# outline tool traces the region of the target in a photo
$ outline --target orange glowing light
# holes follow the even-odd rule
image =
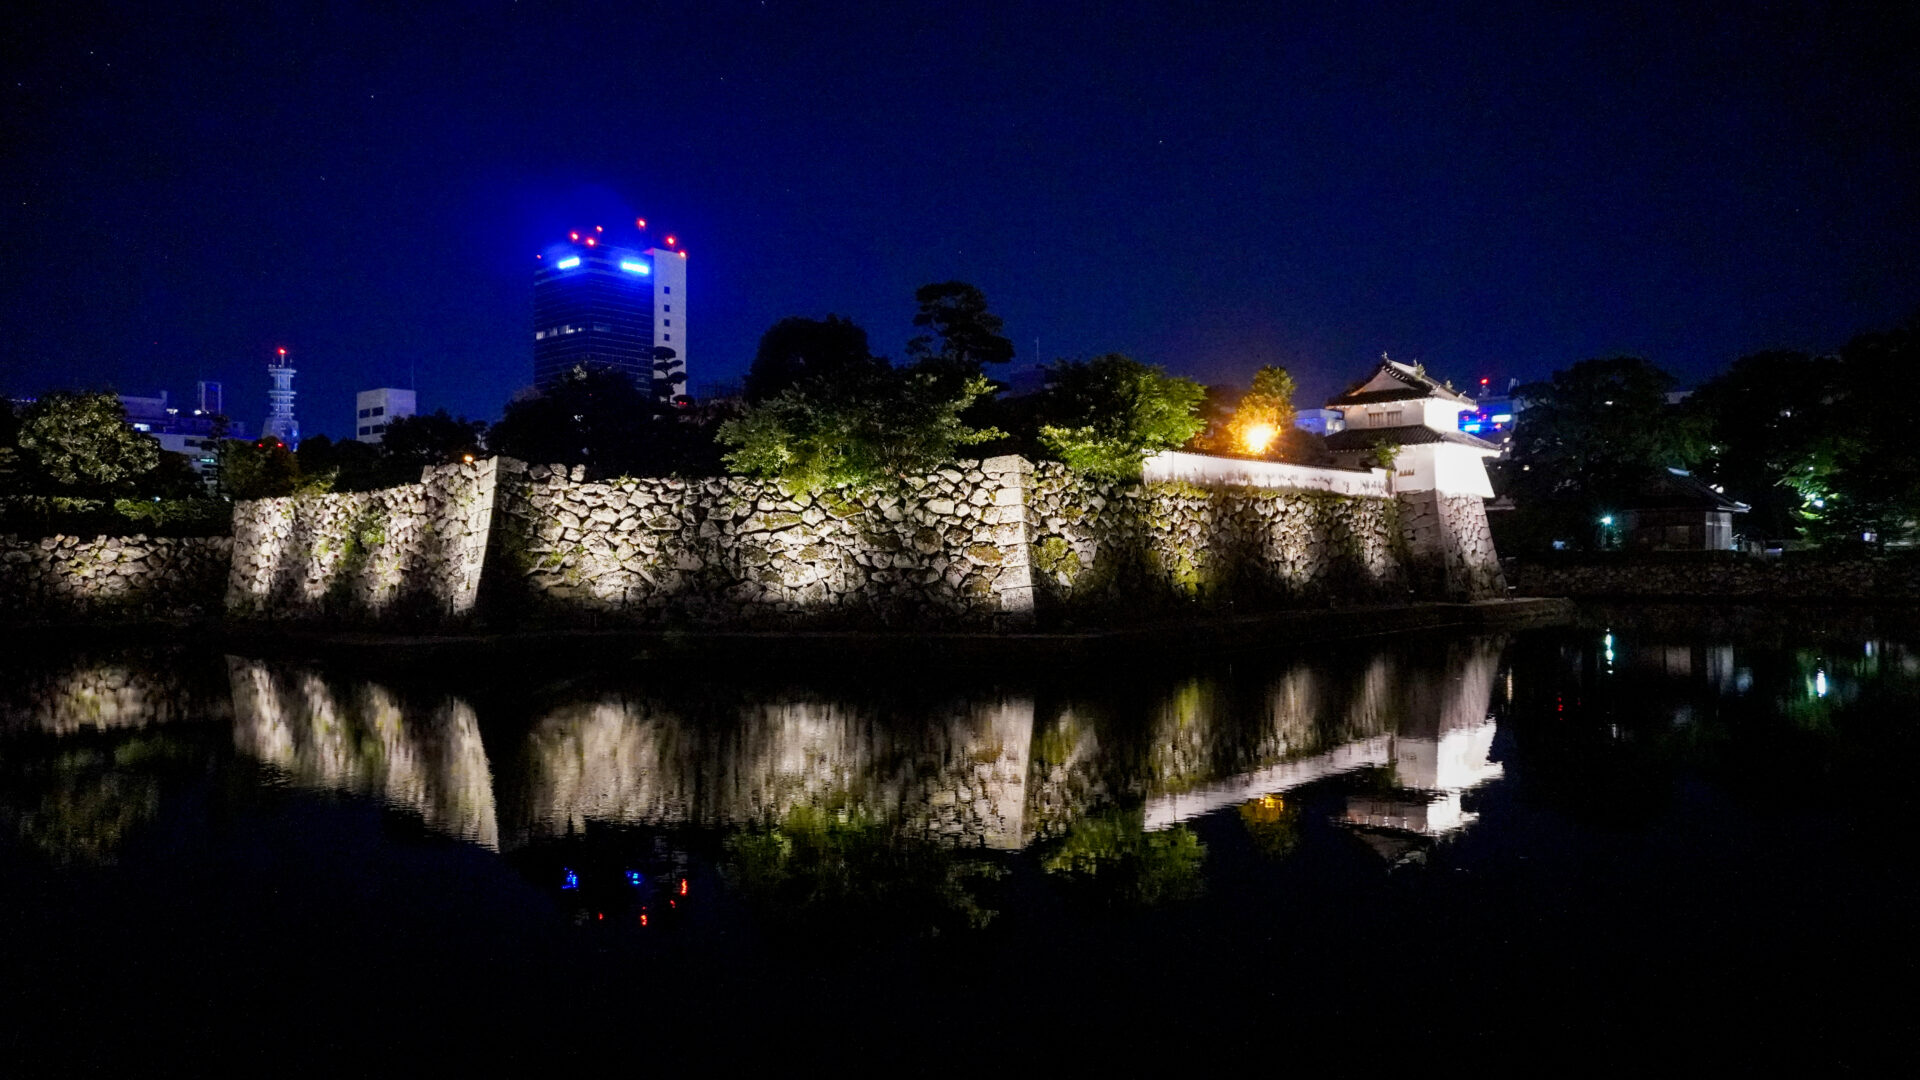
[[[688,880],[682,879],[679,884],[679,894],[683,896],[688,895]]]
[[[473,454],[465,454],[463,457],[463,463],[471,463],[475,460]]]
[[[648,917],[645,913],[641,914],[639,919],[640,923],[643,927],[648,925]]]
[[[1240,438],[1242,449],[1249,454],[1261,454],[1266,452],[1278,435],[1278,430],[1274,425],[1266,423],[1256,423],[1247,427],[1241,434]]]

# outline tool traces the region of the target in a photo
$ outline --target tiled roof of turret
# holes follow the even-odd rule
[[[1360,383],[1359,387],[1334,398],[1327,403],[1331,407],[1360,405],[1387,401],[1419,399],[1433,397],[1460,402],[1470,407],[1475,403],[1471,399],[1428,377],[1421,369],[1383,358],[1378,368]],[[1382,386],[1371,390],[1363,389],[1381,380],[1383,376],[1393,385]]]
[[[1413,445],[1435,443],[1449,443],[1497,453],[1501,449],[1493,443],[1462,432],[1439,430],[1422,425],[1369,428],[1350,428],[1325,437],[1325,442],[1329,450],[1336,453],[1370,450],[1378,442],[1384,439],[1401,445]]]

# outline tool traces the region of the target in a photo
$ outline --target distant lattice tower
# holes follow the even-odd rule
[[[299,440],[299,429],[294,410],[296,393],[292,385],[296,371],[291,365],[286,349],[282,346],[268,363],[267,368],[272,384],[268,392],[269,412],[262,428],[262,436],[276,438],[291,447],[297,447]]]

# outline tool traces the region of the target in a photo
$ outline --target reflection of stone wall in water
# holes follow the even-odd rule
[[[91,619],[199,617],[219,613],[233,544],[228,537],[133,537],[94,537],[56,536],[35,540],[0,537],[0,622],[21,623],[38,619],[84,617]]]
[[[374,683],[332,681],[316,673],[230,656],[229,665],[235,717],[234,740],[239,752],[285,771],[296,785],[373,795],[395,807],[417,812],[435,830],[497,848],[498,828],[491,773],[474,712],[466,702],[448,696],[425,708],[406,701]]]
[[[26,666],[0,684],[0,731],[34,730],[53,734],[66,734],[88,729],[129,729],[184,720],[225,720],[232,712],[225,683],[196,658],[171,651],[153,650],[142,652],[118,652],[107,658],[75,657],[55,666]]]
[[[232,565],[227,594],[228,611],[236,615],[287,618],[335,617],[359,621],[462,618],[473,612],[492,522],[498,458],[423,469],[421,482],[378,491],[243,501],[235,505]]]
[[[822,701],[786,699],[744,706],[732,718],[691,720],[661,701],[631,698],[610,698],[554,710],[527,737],[520,802],[509,817],[514,836],[544,837],[580,830],[590,823],[723,826],[777,823],[796,808],[807,807],[895,823],[896,828],[966,846],[1013,848],[1023,844],[1028,749],[1032,741],[1032,702],[1025,699],[961,703],[924,721],[893,723],[867,709]]]

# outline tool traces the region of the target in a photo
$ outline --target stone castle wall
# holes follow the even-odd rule
[[[101,620],[204,617],[220,613],[233,542],[227,537],[97,537],[55,536],[32,540],[0,536],[0,621],[14,624],[74,618]]]
[[[241,616],[302,619],[325,618],[349,622],[392,621],[436,622],[462,619],[473,612],[491,527],[499,458],[425,468],[420,483],[371,492],[300,496],[238,502],[235,507],[232,563],[227,592],[228,612]]]
[[[1730,553],[1675,553],[1675,557],[1600,558],[1592,560],[1516,561],[1511,568],[1516,593],[1525,596],[1614,597],[1682,599],[1888,602],[1920,600],[1920,561],[1903,558],[1821,559],[1744,557]]]
[[[1478,600],[1506,595],[1506,583],[1480,498],[1472,495],[1445,495],[1428,490],[1398,495],[1402,508],[1401,520],[1408,549],[1412,554],[1410,569],[1417,593],[1454,600]]]
[[[735,478],[686,481],[654,478],[588,483],[561,467],[503,463],[498,524],[488,581],[494,601],[530,615],[570,615],[587,612],[610,620],[669,625],[999,625],[1023,619],[1031,607],[1018,506],[1009,502],[1009,479],[1020,459],[999,458],[944,468],[893,493],[793,495],[768,484]]]
[[[1337,596],[1347,600],[1405,598],[1406,585],[1398,506],[1390,499],[1295,490],[1246,487],[1203,487],[1184,482],[1115,483],[1090,479],[1052,462],[1030,468],[1026,505],[1036,601],[1045,612],[1176,609],[1193,605],[1259,607],[1318,602]]]
[[[502,625],[544,622],[711,628],[868,627],[1010,628],[1089,617],[1122,621],[1201,609],[1253,610],[1343,602],[1484,598],[1504,592],[1479,500],[1158,481],[1115,484],[1010,456],[956,463],[887,492],[791,494],[773,484],[736,478],[585,481],[579,470],[499,459],[427,470],[421,483],[379,492],[256,501],[237,507],[229,609],[237,615],[361,622],[458,620],[474,613]]]

